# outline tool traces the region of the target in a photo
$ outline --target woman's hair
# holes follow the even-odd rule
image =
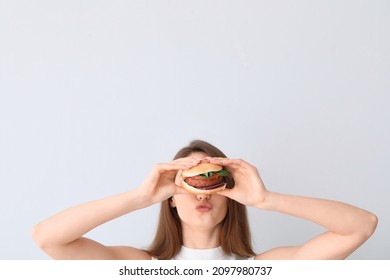
[[[228,199],[228,208],[227,213],[221,224],[220,245],[225,254],[229,254],[233,253],[243,257],[250,257],[255,255],[252,248],[250,232],[246,208],[245,206],[229,198]],[[153,243],[147,252],[154,257],[158,259],[165,260],[171,259],[178,254],[183,243],[181,222],[176,208],[171,207],[170,203],[170,199],[161,202],[161,207],[159,221],[155,237]],[[186,157],[195,152],[201,152],[213,157],[226,157],[224,153],[214,146],[202,140],[194,140],[187,146],[178,151],[174,158],[175,159]]]

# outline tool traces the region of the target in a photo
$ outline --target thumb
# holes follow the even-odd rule
[[[222,195],[234,200],[234,193],[233,189],[229,189],[225,188],[225,189],[217,193],[218,194]]]
[[[189,192],[185,190],[185,189],[180,186],[176,185],[176,189],[175,194],[188,194]]]

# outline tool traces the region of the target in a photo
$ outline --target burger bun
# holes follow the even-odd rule
[[[201,163],[189,169],[183,170],[181,174],[180,182],[180,186],[186,190],[191,193],[198,194],[211,194],[219,192],[225,189],[227,184],[226,183],[218,187],[211,189],[203,189],[200,187],[197,188],[190,185],[183,180],[187,177],[189,177],[196,176],[204,173],[211,172],[217,172],[222,170],[223,168],[222,166],[213,164],[208,162],[201,162]]]

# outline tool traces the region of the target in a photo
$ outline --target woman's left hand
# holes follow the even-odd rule
[[[209,157],[205,159],[211,163],[223,166],[227,169],[233,178],[235,182],[234,188],[230,189],[226,189],[218,193],[219,194],[226,196],[242,204],[249,206],[254,206],[261,205],[261,203],[265,201],[266,196],[268,193],[256,167],[255,167],[243,160],[239,159],[217,158],[213,157]]]

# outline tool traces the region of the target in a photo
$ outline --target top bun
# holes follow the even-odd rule
[[[189,177],[196,176],[203,173],[210,172],[217,172],[222,170],[223,169],[222,166],[209,163],[210,162],[203,162],[189,169],[185,170],[182,171],[182,177]]]

